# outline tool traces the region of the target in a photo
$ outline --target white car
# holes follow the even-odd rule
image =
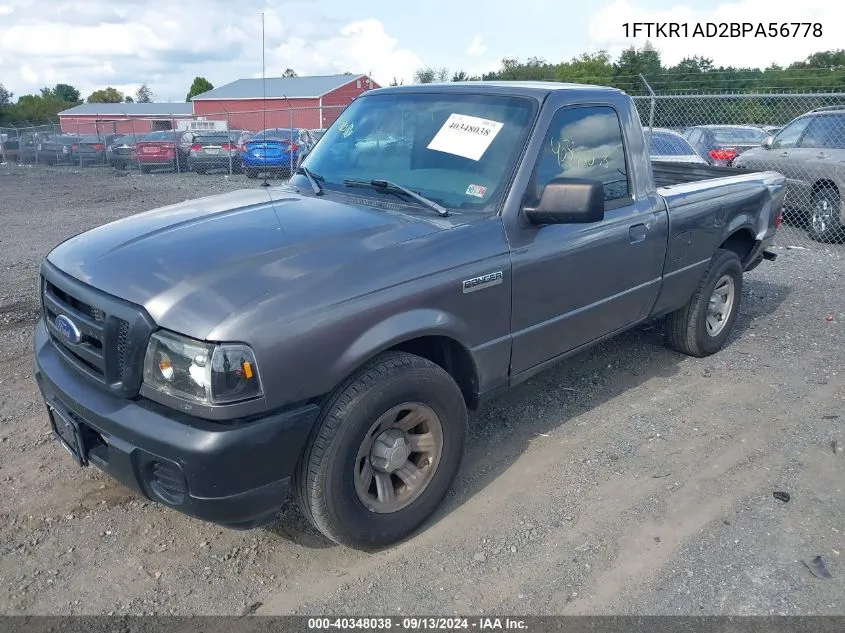
[[[646,139],[649,144],[649,152],[652,160],[681,163],[708,164],[704,159],[700,157],[692,145],[680,134],[672,130],[664,128],[654,128],[650,131],[646,127],[644,131]]]

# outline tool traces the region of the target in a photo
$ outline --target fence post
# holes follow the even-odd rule
[[[231,147],[231,143],[237,143],[237,138],[233,139],[231,127],[230,117],[228,111],[223,107],[226,119],[226,135],[230,140],[230,149],[228,150],[229,168],[229,176],[231,177],[233,174],[233,155]],[[239,151],[236,146],[236,151]]]
[[[655,94],[643,74],[639,74],[639,76],[646,88],[649,93],[650,97],[650,103],[649,126],[649,135],[652,131],[654,119],[655,105]]]
[[[294,144],[297,137],[295,137],[294,118],[293,108],[291,107],[289,102],[290,123],[291,137],[291,143]],[[291,151],[290,156],[290,162],[289,179],[293,177],[294,171],[294,153],[295,152]],[[296,152],[298,153],[299,149],[297,148]]]

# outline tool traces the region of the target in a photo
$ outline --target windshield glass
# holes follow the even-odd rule
[[[364,96],[353,102],[331,126],[305,160],[304,165],[323,179],[322,184],[327,188],[342,188],[345,180],[388,180],[408,188],[447,207],[481,209],[498,200],[503,191],[510,172],[524,143],[536,110],[535,101],[521,97],[452,93],[390,93]],[[383,195],[367,192],[360,195]]]
[[[733,143],[742,144],[761,144],[768,134],[763,129],[749,128],[717,128],[713,130],[713,135],[716,143],[723,144],[729,144]]]
[[[649,139],[650,154],[654,156],[670,156],[693,155],[696,153],[686,140],[676,135],[664,132],[654,132]]]

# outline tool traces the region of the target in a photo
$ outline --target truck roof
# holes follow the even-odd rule
[[[434,92],[446,91],[483,93],[542,98],[555,91],[564,90],[582,94],[586,97],[593,96],[597,93],[604,94],[625,94],[620,89],[596,85],[542,81],[466,81],[464,82],[452,82],[417,84],[384,87],[368,91],[364,94],[395,92]]]

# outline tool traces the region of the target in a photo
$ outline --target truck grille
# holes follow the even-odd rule
[[[140,386],[143,355],[152,328],[150,321],[143,311],[120,300],[100,293],[45,266],[42,273],[41,295],[44,321],[52,343],[68,363],[77,370],[121,395],[134,397]],[[70,337],[59,321],[68,322],[58,317],[68,319],[74,325]]]

